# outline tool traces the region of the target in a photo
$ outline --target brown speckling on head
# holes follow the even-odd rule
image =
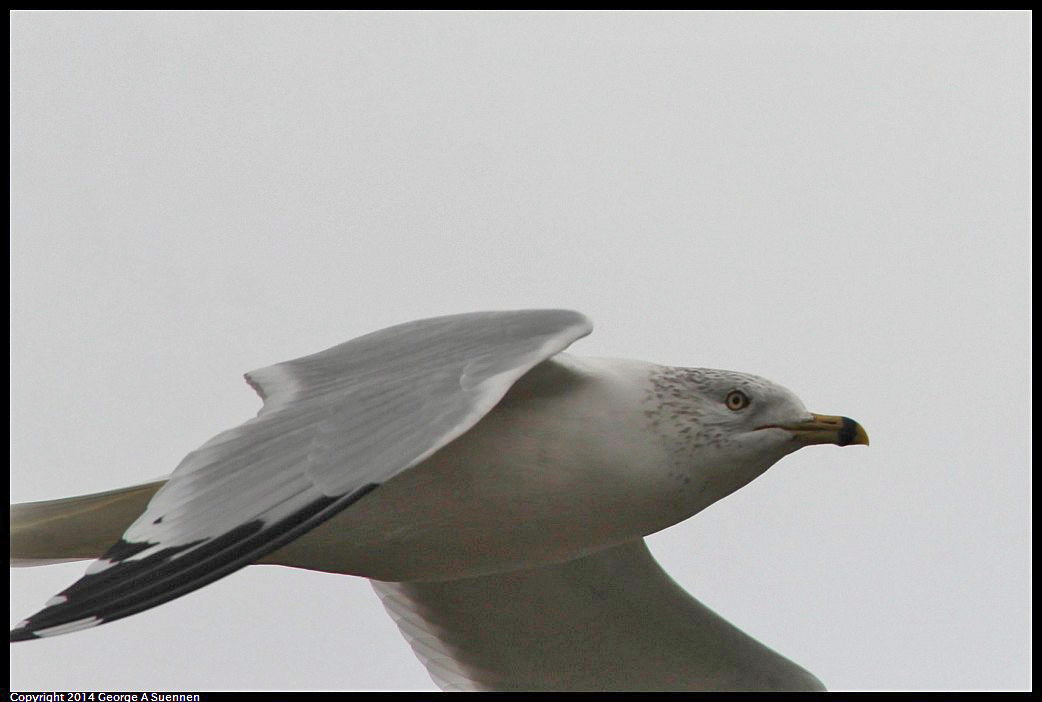
[[[718,427],[709,422],[704,409],[705,403],[713,401],[721,383],[729,387],[752,388],[769,385],[767,381],[755,376],[714,369],[658,366],[649,374],[650,386],[645,397],[646,408],[644,414],[649,420],[649,429],[673,444],[677,450],[689,452],[704,446],[721,446],[726,434]]]

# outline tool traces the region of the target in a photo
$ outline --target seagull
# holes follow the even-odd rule
[[[94,558],[83,576],[10,631],[14,642],[85,630],[165,603],[251,564],[272,564],[369,578],[387,611],[437,684],[445,690],[823,690],[817,677],[728,623],[677,585],[652,558],[643,537],[686,519],[747,484],[788,453],[813,444],[868,445],[865,429],[847,417],[811,414],[793,393],[763,378],[738,372],[576,356],[563,351],[593,330],[587,317],[571,310],[521,310],[468,313],[420,320],[376,331],[318,353],[253,371],[244,377],[264,402],[256,417],[219,434],[185,457],[168,478],[110,492],[11,506],[12,567]]]

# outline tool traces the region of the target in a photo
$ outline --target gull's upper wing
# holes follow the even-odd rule
[[[422,583],[372,582],[384,605],[438,685],[446,690],[825,690],[820,681],[804,669],[746,635],[689,595],[662,570],[641,539],[566,563],[462,580]]]
[[[492,408],[521,375],[591,331],[591,322],[579,313],[560,309],[465,314],[418,321],[375,332],[316,354],[247,373],[246,378],[265,402],[257,417],[218,435],[187,456],[119,541],[89,567],[85,575],[11,632],[12,641],[66,633],[133,614],[183,595],[247,565],[326,520],[396,474],[415,465],[472,427]]]

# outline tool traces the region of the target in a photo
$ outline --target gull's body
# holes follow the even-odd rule
[[[786,454],[810,443],[868,443],[854,422],[810,414],[790,392],[752,375],[567,355],[560,351],[591,328],[581,315],[556,310],[441,317],[385,330],[310,357],[256,371],[246,377],[266,401],[258,419],[219,435],[185,459],[167,482],[57,502],[16,506],[12,512],[12,559],[24,564],[100,556],[86,576],[13,631],[13,639],[67,633],[142,611],[250,563],[267,563],[368,577],[435,680],[448,689],[821,689],[816,678],[726,623],[672,583],[646,550],[642,537],[679,522],[746,484]]]
[[[417,466],[394,477],[366,499],[269,556],[270,562],[394,581],[457,579],[564,561],[657,531],[683,518],[679,486],[663,467],[669,465],[667,446],[642,430],[649,420],[642,413],[651,364],[582,359],[560,354],[524,375],[462,441],[454,441]],[[634,471],[633,466],[646,466],[654,470]],[[618,411],[605,414],[605,406]]]

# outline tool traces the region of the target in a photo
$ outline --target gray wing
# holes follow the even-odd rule
[[[477,423],[525,372],[591,331],[591,322],[579,313],[559,309],[464,314],[423,320],[381,330],[309,356],[247,373],[246,378],[265,402],[257,417],[218,435],[187,456],[117,543],[87,569],[86,575],[47,603],[43,610],[16,626],[11,641],[67,633],[133,614],[178,597],[241,568],[294,539],[345,508],[388,479],[418,463]]]
[[[659,566],[642,540],[637,540],[567,563],[463,580],[422,583],[372,582],[384,605],[437,684],[445,690],[547,690],[570,691],[617,690],[825,690],[812,674],[743,633],[685,592]]]

